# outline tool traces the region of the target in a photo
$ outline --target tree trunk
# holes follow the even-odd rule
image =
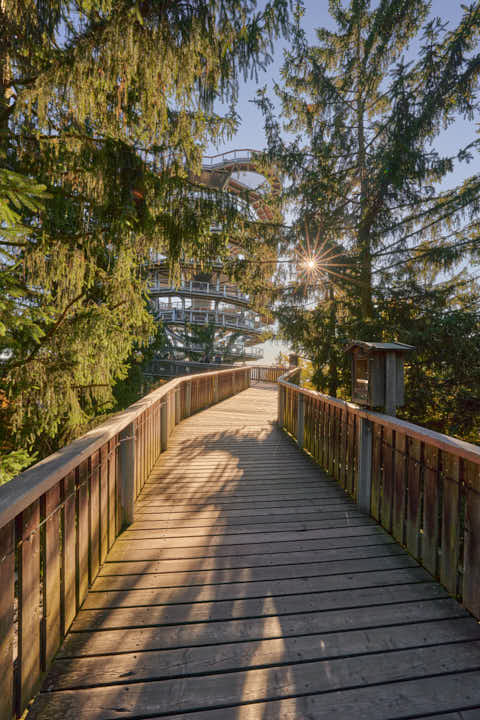
[[[337,397],[338,387],[338,366],[336,350],[336,336],[337,310],[334,289],[332,283],[329,283],[327,291],[327,295],[329,304],[329,334],[328,363],[329,367],[328,376],[328,394],[333,397]]]
[[[362,42],[360,24],[357,26],[357,63],[358,67],[357,82],[356,114],[357,124],[357,139],[358,147],[357,156],[360,192],[360,216],[357,234],[357,245],[360,267],[360,311],[362,320],[367,320],[373,318],[372,285],[372,269],[370,225],[366,217],[368,210],[368,181],[366,161],[366,147],[364,123],[365,108],[362,93],[366,83],[361,47]]]

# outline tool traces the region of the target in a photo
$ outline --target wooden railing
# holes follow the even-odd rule
[[[276,383],[281,376],[285,373],[285,368],[277,366],[250,366],[251,373],[250,377],[252,382],[267,382]]]
[[[282,376],[279,381],[279,423],[296,439],[299,446],[309,452],[326,472],[332,475],[344,489],[390,533],[476,617],[480,619],[480,447],[389,416],[367,410],[354,404],[298,387],[294,384],[300,370],[294,369]]]
[[[21,716],[29,701],[39,688],[45,673],[78,611],[109,550],[124,526],[132,523],[135,501],[160,453],[167,447],[169,434],[176,424],[193,413],[247,388],[250,383],[250,368],[242,367],[172,380],[112,419],[36,465],[0,488],[0,717],[7,719],[14,715]]]

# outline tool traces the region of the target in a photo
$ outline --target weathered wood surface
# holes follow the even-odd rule
[[[194,416],[178,426],[138,499],[134,523],[115,542],[69,633],[28,718],[36,720],[179,717],[185,720],[288,720],[346,718],[382,719],[432,716],[478,720],[480,701],[480,630],[476,621],[373,521],[361,514],[341,488],[312,464],[275,426],[276,388],[257,386]]]

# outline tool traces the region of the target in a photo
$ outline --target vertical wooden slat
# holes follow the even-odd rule
[[[77,603],[77,610],[80,608],[87,594],[89,581],[89,522],[88,489],[89,460],[85,460],[77,469],[77,475],[76,479],[77,487],[77,520],[76,565]]]
[[[319,424],[318,428],[319,436],[319,460],[322,468],[325,469],[327,462],[327,455],[325,434],[326,420],[326,406],[324,402],[320,400],[319,405]]]
[[[480,618],[480,465],[465,461],[464,478],[466,488],[465,509],[464,569],[463,586],[463,602],[465,606],[475,617]]]
[[[63,516],[62,561],[62,588],[61,590],[63,601],[62,613],[63,617],[63,635],[67,632],[74,619],[76,612],[76,492],[75,473],[73,470],[63,481],[63,497],[64,501]]]
[[[346,409],[341,410],[341,441],[340,445],[341,463],[341,484],[342,488],[347,489],[347,458],[348,436],[348,414]]]
[[[12,521],[0,529],[0,657],[0,717],[7,719],[11,718],[13,714],[13,654],[14,632],[14,598],[15,576],[15,556],[14,552],[15,532],[15,523]]]
[[[341,481],[341,459],[340,455],[341,443],[341,409],[333,406],[334,430],[334,478],[339,484]]]
[[[439,494],[440,486],[439,465],[440,455],[439,450],[433,446],[425,445],[424,454],[424,481],[423,506],[422,564],[434,575],[437,575],[438,565],[438,557],[440,510],[439,502],[440,492]]]
[[[108,526],[109,518],[108,495],[108,442],[100,450],[99,486],[100,498],[100,564],[104,563],[108,550]]]
[[[347,469],[347,489],[350,494],[354,495],[356,491],[355,478],[355,436],[357,431],[356,426],[356,416],[350,412],[348,414],[348,427],[347,450],[348,454],[347,461],[348,466]]]
[[[61,551],[60,540],[60,524],[61,516],[59,508],[61,500],[61,489],[59,483],[44,495],[44,517],[46,521],[44,526],[43,563],[44,578],[43,597],[43,650],[42,655],[44,662],[44,671],[49,666],[60,644],[62,634],[60,591],[61,587],[60,568]]]
[[[328,464],[327,466],[329,475],[333,475],[334,469],[334,444],[335,428],[334,407],[329,405],[328,408]]]
[[[405,517],[406,499],[406,468],[408,448],[407,443],[407,437],[402,433],[396,430],[395,451],[395,465],[394,488],[393,506],[392,529],[392,534],[400,543],[404,544]]]
[[[395,433],[392,429],[384,427],[383,432],[383,473],[382,488],[381,519],[381,523],[390,533],[392,526],[393,498],[394,479],[395,443]]]
[[[41,621],[42,617],[40,595],[40,501],[36,500],[29,507],[25,509],[17,519],[18,567],[18,622],[17,709],[17,714],[21,715],[29,701],[39,688],[41,677]]]
[[[408,438],[408,442],[409,450],[408,454],[407,503],[407,511],[406,544],[409,552],[417,558],[420,558],[420,546],[421,510],[422,458],[422,445],[420,441],[412,438]]]
[[[116,438],[112,438],[108,444],[108,528],[108,548],[111,549],[116,537],[116,527],[117,505],[116,500],[117,496],[116,477]]]
[[[458,526],[459,522],[460,472],[459,458],[447,453],[442,453],[442,536],[441,547],[440,580],[452,595],[456,595],[457,591],[458,561],[459,549]]]
[[[383,427],[374,422],[372,433],[372,470],[371,493],[371,503],[370,508],[372,516],[378,521],[380,518],[381,496],[382,490],[382,435]]]
[[[98,574],[100,562],[100,534],[101,530],[100,523],[100,484],[99,480],[100,468],[100,454],[98,450],[90,459],[91,467],[91,476],[89,482],[89,580],[91,584]]]

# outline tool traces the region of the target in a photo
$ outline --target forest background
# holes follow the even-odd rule
[[[408,368],[406,418],[473,441],[478,439],[480,400],[478,252],[479,174],[464,172],[459,187],[444,184],[463,165],[474,169],[478,154],[478,96],[480,3],[459,7],[451,25],[435,17],[435,3],[401,0],[329,2],[328,30],[307,34],[301,4],[231,0],[200,2],[52,0],[41,5],[27,1],[0,5],[0,63],[2,68],[0,110],[0,328],[1,376],[0,478],[8,479],[37,458],[45,456],[126,403],[142,384],[142,365],[163,342],[162,330],[148,311],[148,263],[152,250],[168,256],[173,279],[186,259],[207,271],[215,258],[222,258],[232,279],[255,294],[257,307],[276,316],[283,339],[312,360],[314,386],[333,395],[349,396],[349,367],[343,350],[348,339],[395,339],[415,345],[418,352]],[[284,176],[284,193],[265,197],[274,220],[265,225],[224,193],[210,191],[195,182],[204,152],[230,142],[240,122],[239,89],[261,84],[279,42],[286,51],[274,91],[260,91],[255,100],[265,122],[266,146],[258,167],[274,168]],[[463,128],[455,134],[456,148],[438,142],[452,127]],[[231,243],[241,247],[244,260],[232,260]]]

